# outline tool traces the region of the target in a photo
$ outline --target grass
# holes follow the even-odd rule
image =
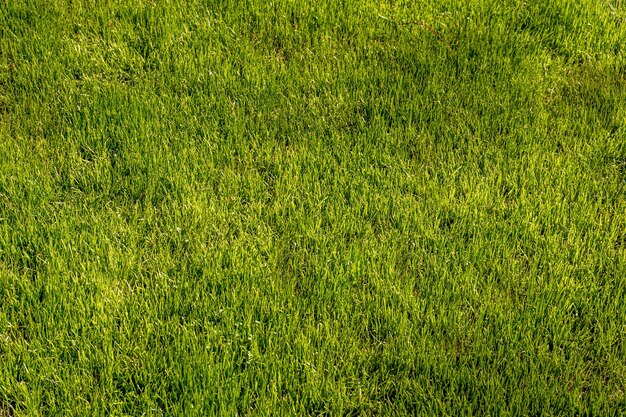
[[[626,5],[620,0],[446,1],[147,1],[0,0],[0,416],[317,415],[624,415],[626,411]]]

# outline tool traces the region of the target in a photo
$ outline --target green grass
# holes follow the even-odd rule
[[[626,5],[622,0],[324,1],[267,0],[176,1],[0,0],[0,416],[385,415],[626,415]]]

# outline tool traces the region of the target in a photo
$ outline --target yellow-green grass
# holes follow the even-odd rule
[[[0,0],[0,416],[319,415],[622,415],[626,413],[626,6],[622,0],[264,1],[125,1]]]

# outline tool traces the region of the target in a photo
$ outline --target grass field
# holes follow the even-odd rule
[[[176,1],[0,0],[0,416],[207,416],[590,415],[626,415],[626,3],[621,0],[465,0]]]

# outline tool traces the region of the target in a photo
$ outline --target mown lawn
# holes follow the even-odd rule
[[[0,416],[190,416],[607,415],[626,415],[626,4],[621,0],[441,0],[437,1],[353,0],[203,0],[176,1],[0,0]]]

